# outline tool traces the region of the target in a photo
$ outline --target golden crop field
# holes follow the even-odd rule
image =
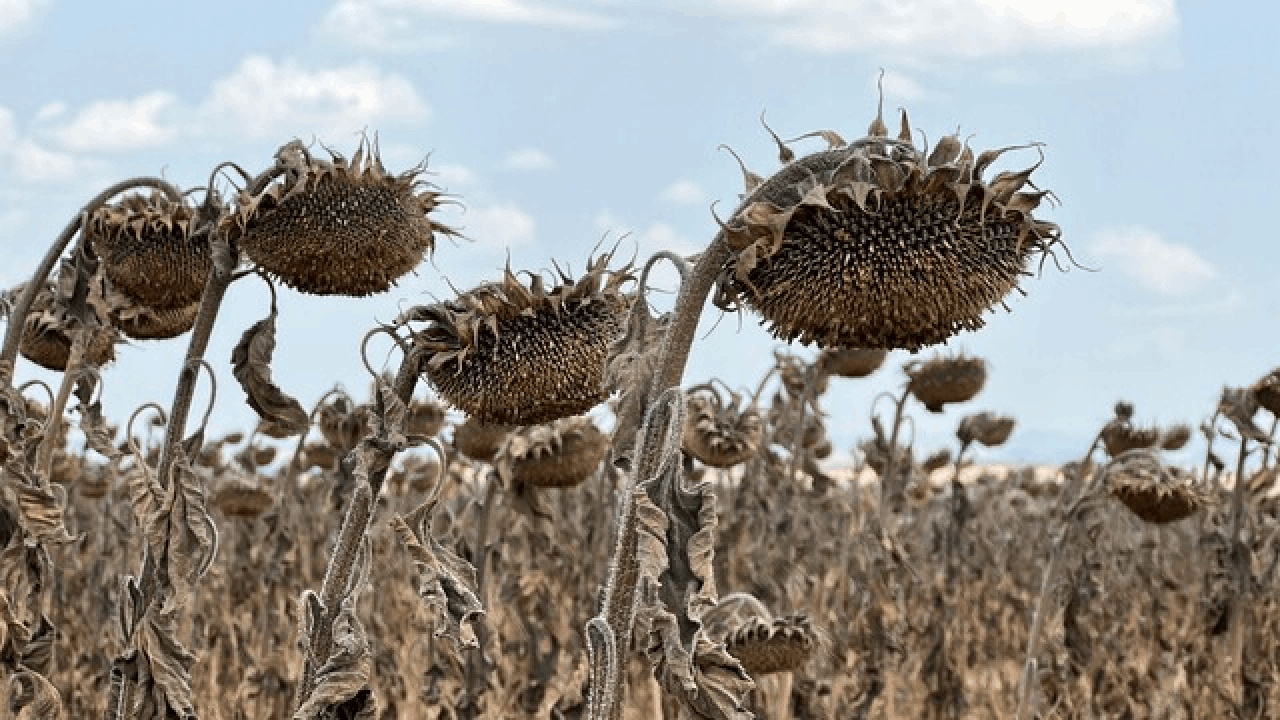
[[[255,175],[231,162],[214,167],[206,186],[183,189],[162,178],[136,177],[106,188],[74,215],[32,278],[0,299],[7,322],[0,362],[0,677],[8,693],[0,717],[130,720],[324,718],[786,719],[961,718],[1280,718],[1280,506],[1273,441],[1280,412],[1280,371],[1224,393],[1202,426],[1149,424],[1124,400],[1067,465],[993,472],[971,463],[975,448],[1002,446],[1016,430],[1015,417],[969,410],[990,372],[983,357],[928,349],[969,330],[1046,263],[1073,263],[1059,227],[1037,215],[1054,197],[1031,177],[1044,158],[1038,145],[976,150],[957,134],[918,146],[905,110],[892,131],[878,111],[865,136],[852,141],[828,131],[776,144],[782,167],[766,178],[744,168],[741,200],[703,252],[623,262],[615,250],[593,253],[580,274],[515,270],[371,328],[365,338],[394,342],[398,369],[342,379],[310,408],[288,393],[289,378],[273,371],[279,283],[306,294],[361,297],[386,291],[455,231],[431,216],[448,198],[424,179],[425,166],[390,172],[370,141],[346,158],[290,141]],[[706,301],[724,310],[758,315],[780,341],[820,347],[811,360],[780,344],[753,389],[683,373]],[[100,391],[120,342],[189,342],[172,403],[104,408]],[[898,389],[869,407],[874,434],[859,443],[853,468],[823,469],[834,448],[823,408],[871,373],[894,374]],[[229,361],[204,356],[228,287],[243,280],[271,286],[271,311],[243,333]],[[956,421],[953,447],[915,447],[912,416],[945,412]],[[651,312],[647,277],[659,262],[676,267],[682,283],[672,312]],[[225,436],[208,429],[210,408],[244,399],[261,421]],[[25,361],[61,373],[56,388],[23,375]],[[1168,455],[1201,442],[1203,463],[1179,468]],[[1033,165],[992,171],[1013,150],[1040,154]],[[886,362],[891,349],[923,351],[899,368]]]

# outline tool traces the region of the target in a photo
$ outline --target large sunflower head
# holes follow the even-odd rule
[[[138,305],[156,311],[184,309],[199,302],[212,266],[212,257],[207,233],[197,233],[202,217],[200,210],[184,201],[175,202],[159,191],[148,195],[130,194],[113,203],[100,207],[87,219],[86,232],[102,262],[102,272],[114,290]]]
[[[992,164],[1010,147],[974,154],[957,134],[944,137],[931,149],[916,147],[905,111],[899,136],[890,138],[879,114],[867,136],[849,144],[833,132],[812,133],[827,140],[829,148],[798,158],[781,142],[784,167],[766,180],[748,172],[748,192],[738,209],[722,226],[722,234],[732,252],[719,277],[715,303],[727,311],[746,305],[760,314],[777,338],[828,347],[901,348],[913,351],[983,325],[983,314],[1012,292],[1036,255],[1046,253],[1061,239],[1058,226],[1033,217],[1033,212],[1049,194],[1031,183],[1031,174],[1038,166],[987,176]]]
[[[318,295],[364,296],[388,290],[398,279],[416,267],[434,249],[435,233],[454,234],[453,230],[428,218],[428,214],[440,205],[442,195],[422,179],[426,165],[420,165],[396,176],[385,171],[375,145],[363,142],[350,161],[332,151],[328,160],[314,156],[296,140],[280,149],[277,156],[283,175],[255,196],[243,191],[237,199],[237,210],[223,221],[240,249],[266,271],[297,290]]]
[[[620,287],[632,278],[629,265],[616,270],[608,269],[609,254],[588,262],[587,271],[576,281],[562,272],[559,284],[547,290],[541,275],[531,275],[527,286],[508,269],[502,282],[484,284],[449,301],[411,310],[401,319],[427,321],[427,327],[416,334],[416,342],[424,352],[423,372],[442,399],[485,424],[534,425],[586,412],[606,398],[604,371],[610,345],[622,330],[631,299]]]

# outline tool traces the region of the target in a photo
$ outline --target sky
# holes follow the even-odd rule
[[[913,125],[933,140],[958,128],[977,150],[1038,140],[1047,158],[1034,177],[1062,201],[1036,215],[1057,223],[1078,262],[1098,272],[1047,267],[977,332],[961,334],[940,349],[984,356],[991,368],[986,388],[972,403],[934,416],[913,405],[914,434],[921,450],[954,445],[953,430],[963,412],[990,410],[1014,415],[1020,423],[1007,447],[976,453],[980,461],[1060,462],[1080,455],[1120,398],[1136,404],[1138,421],[1197,424],[1210,413],[1223,385],[1246,385],[1280,364],[1280,247],[1274,239],[1276,116],[1280,109],[1280,48],[1271,38],[1280,10],[1270,3],[1177,3],[1170,0],[692,0],[636,4],[612,0],[413,0],[184,4],[0,0],[0,287],[26,280],[50,241],[90,196],[120,178],[159,174],[185,188],[204,184],[214,164],[231,159],[253,173],[270,165],[275,148],[296,137],[351,154],[362,133],[377,133],[387,169],[400,172],[427,157],[432,179],[462,203],[439,214],[469,240],[440,242],[432,259],[388,293],[365,299],[317,298],[282,289],[274,374],[280,385],[308,406],[336,382],[360,394],[368,385],[357,351],[363,332],[402,310],[497,277],[509,256],[514,269],[550,269],[553,260],[579,271],[594,247],[623,238],[620,255],[699,251],[717,230],[710,208],[730,212],[743,185],[731,146],[754,171],[768,176],[778,166],[776,149],[760,122],[761,112],[784,138],[827,128],[856,139],[875,115],[877,75],[884,69],[885,108],[910,110]],[[717,375],[735,387],[752,387],[778,347],[753,316],[706,311],[686,377],[692,383]],[[103,376],[106,413],[121,420],[142,401],[170,402],[185,338],[126,346]],[[250,426],[254,417],[230,374],[230,347],[269,307],[263,283],[250,279],[231,288],[207,354],[222,381],[212,421],[215,431]],[[823,402],[839,462],[870,432],[868,416],[876,395],[901,388],[907,353],[897,351],[871,379],[835,381]],[[1035,156],[1010,154],[1004,169],[1021,169]],[[25,363],[18,377],[50,377]],[[671,307],[672,293],[652,296],[659,309]],[[390,353],[374,341],[376,363]]]

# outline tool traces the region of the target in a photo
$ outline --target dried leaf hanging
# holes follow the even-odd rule
[[[333,624],[333,652],[317,672],[314,688],[293,716],[293,720],[318,720],[331,717],[341,717],[353,720],[375,720],[378,716],[378,705],[370,686],[372,677],[373,659],[366,631],[352,610],[352,598],[347,599]],[[313,612],[314,604],[307,603],[308,613]]]
[[[277,310],[273,304],[271,311],[267,318],[256,323],[246,330],[233,350],[231,360],[235,377],[247,394],[247,402],[262,418],[287,431],[292,435],[305,432],[309,425],[308,414],[298,401],[285,393],[272,382],[270,364],[275,347],[275,325]]]
[[[418,577],[418,594],[435,613],[435,636],[446,636],[461,646],[479,647],[473,624],[485,611],[478,597],[478,588],[475,568],[468,562],[438,542],[430,533],[427,525],[437,501],[433,498],[409,516],[411,520],[417,519],[417,529],[412,528],[406,519],[398,515],[391,520],[392,527],[401,543],[410,554]]]

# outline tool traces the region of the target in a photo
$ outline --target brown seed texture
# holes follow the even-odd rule
[[[454,234],[453,230],[431,220],[426,216],[439,205],[441,194],[422,181],[423,165],[399,175],[388,175],[375,148],[362,144],[350,162],[334,153],[328,161],[314,157],[297,141],[282,148],[278,156],[286,169],[283,177],[254,197],[242,192],[238,200],[238,210],[225,221],[240,249],[267,272],[299,291],[321,295],[365,296],[388,290],[398,279],[416,267],[434,249],[435,233]]]
[[[752,191],[722,229],[734,253],[720,274],[715,304],[730,311],[744,304],[761,315],[777,338],[825,347],[901,348],[911,350],[943,342],[960,331],[982,328],[983,314],[1015,290],[1031,259],[1061,241],[1058,226],[1032,217],[1047,191],[1025,191],[1035,167],[983,178],[990,165],[1008,148],[983,152],[977,157],[953,135],[945,138],[927,155],[912,144],[910,132],[894,141],[873,129],[872,136],[847,144],[831,133],[829,149],[792,160]]]
[[[608,254],[588,264],[588,270],[577,282],[562,274],[562,284],[545,291],[541,276],[533,276],[528,288],[508,270],[504,282],[481,285],[451,301],[410,310],[404,318],[430,323],[415,338],[425,353],[423,373],[444,400],[481,422],[492,424],[536,425],[585,412],[607,398],[603,379],[610,343],[621,333],[631,301],[619,288],[630,278],[629,266],[612,272],[607,268]]]
[[[40,366],[56,372],[65,372],[69,358],[72,342],[70,333],[72,320],[55,299],[53,284],[48,284],[37,295],[25,322],[19,348],[23,357]],[[85,361],[88,366],[99,367],[115,361],[115,345],[119,338],[116,332],[108,327],[100,327],[94,330],[88,346]],[[12,289],[9,294],[14,297],[20,295],[26,287],[25,283]]]

